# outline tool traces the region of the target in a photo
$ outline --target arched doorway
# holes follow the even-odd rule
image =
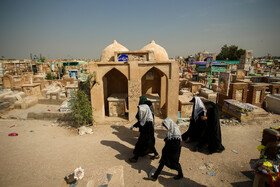
[[[167,77],[163,72],[158,69],[154,67],[153,67],[144,74],[141,79],[141,86],[142,90],[141,94],[146,96],[148,100],[150,100],[153,104],[155,111],[155,115],[165,117],[166,115],[166,105],[167,97],[166,99],[167,93]]]
[[[118,70],[114,68],[113,69],[106,73],[103,77],[103,82],[104,100],[105,114],[106,116],[110,116],[127,117],[128,107],[128,101],[127,97],[128,89],[128,81],[125,75]]]

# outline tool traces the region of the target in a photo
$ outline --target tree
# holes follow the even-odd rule
[[[75,126],[77,127],[91,125],[93,121],[92,114],[92,108],[91,103],[88,98],[88,96],[84,91],[80,90],[76,91],[74,91],[74,98],[70,100],[70,105],[72,112],[72,119],[76,124]]]
[[[221,48],[221,52],[217,55],[216,59],[219,60],[239,60],[241,56],[245,54],[245,50],[240,48],[239,50],[238,47],[238,46],[233,45],[229,46],[225,45]]]

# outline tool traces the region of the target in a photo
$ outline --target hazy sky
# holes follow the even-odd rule
[[[169,57],[193,55],[203,50],[219,53],[221,48],[225,44],[238,46],[244,49],[253,49],[253,56],[262,56],[268,53],[280,56],[280,0],[163,0],[58,0],[0,0],[0,56],[7,58],[29,58],[30,53],[39,55],[40,53],[47,58],[99,58],[103,49],[116,40],[130,50],[139,50],[152,40],[166,49]]]

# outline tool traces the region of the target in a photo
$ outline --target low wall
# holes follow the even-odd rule
[[[27,116],[27,119],[45,120],[56,120],[67,121],[71,121],[71,118],[72,114],[70,113],[54,112],[56,113],[52,112],[54,113],[46,112],[39,113],[33,112],[29,112]]]

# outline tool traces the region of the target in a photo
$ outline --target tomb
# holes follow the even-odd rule
[[[28,96],[23,92],[13,92],[15,93],[11,93],[5,96],[4,95],[3,101],[8,102],[12,105],[14,105],[15,108],[24,109],[28,108],[38,103],[38,97],[36,96]]]
[[[212,102],[216,103],[217,95],[217,93],[216,93],[212,90],[205,88],[201,88],[200,91],[199,96],[201,96]]]
[[[271,82],[269,86],[270,93],[273,94],[280,94],[280,82]]]
[[[177,61],[170,61],[166,52],[165,49],[160,46],[153,41],[144,47],[139,51],[130,51],[125,47],[115,41],[111,45],[107,46],[102,52],[100,62],[89,62],[89,73],[94,73],[95,71],[97,84],[94,85],[91,90],[91,99],[93,111],[93,116],[96,121],[103,121],[105,116],[120,115],[111,113],[109,110],[114,110],[123,115],[124,108],[127,112],[127,116],[129,121],[135,120],[135,116],[138,110],[139,97],[146,94],[153,104],[157,115],[167,116],[176,121],[178,116],[178,104],[179,82],[179,69]],[[127,100],[122,98],[118,102],[123,104],[113,104],[112,97],[111,96],[115,94],[127,94]],[[115,109],[111,108],[109,105],[114,105]],[[125,102],[127,106],[123,107]]]
[[[188,83],[188,87],[189,87],[191,92],[194,93],[198,93],[201,87],[202,83],[200,82],[189,81]]]
[[[241,121],[246,120],[254,120],[252,119],[267,117],[268,115],[268,113],[264,110],[261,108],[248,103],[243,103],[233,99],[226,99],[225,101],[224,99],[224,104],[222,108],[222,111],[227,114],[231,116],[235,117]]]
[[[193,97],[189,95],[179,95],[179,109],[181,116],[179,117],[184,118],[189,118],[187,117],[191,116],[193,107],[193,102],[190,102],[190,101]]]
[[[40,95],[40,89],[41,91],[40,84],[41,83],[34,83],[30,84],[23,84],[22,86],[22,90],[25,94],[29,96],[30,95]]]
[[[126,102],[127,98],[127,94],[111,94],[107,99],[109,107],[109,116],[112,117],[121,117],[125,116],[127,106]]]
[[[261,84],[250,84],[249,87],[248,97],[247,98],[247,102],[259,107],[263,107],[264,100],[266,93],[265,94],[268,84],[264,84],[260,83]]]
[[[229,99],[233,99],[239,101],[243,103],[246,103],[247,99],[247,93],[248,85],[247,83],[235,82],[230,84],[229,95],[227,96],[219,93],[218,96],[218,104],[219,106],[223,106],[224,102],[224,100]]]
[[[280,114],[280,94],[276,94],[272,95],[267,95],[265,100],[266,104],[266,109],[270,112],[277,113],[275,114]]]

